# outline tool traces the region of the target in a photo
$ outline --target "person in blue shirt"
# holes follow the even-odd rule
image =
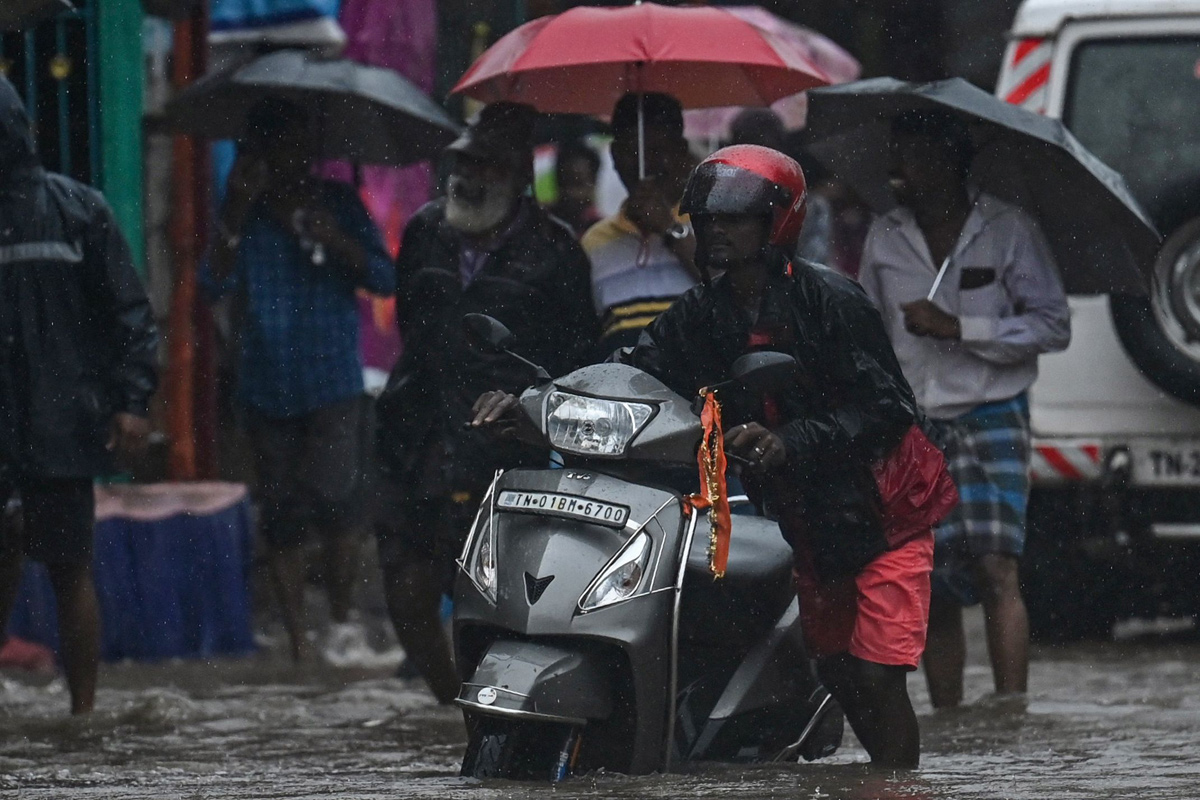
[[[233,292],[240,308],[241,346],[238,393],[255,458],[261,533],[268,546],[271,572],[296,661],[307,658],[306,627],[302,616],[305,567],[302,547],[306,526],[311,524],[324,536],[326,585],[333,622],[327,650],[332,658],[362,634],[350,621],[353,583],[364,521],[361,517],[365,404],[356,294],[361,288],[381,296],[394,292],[394,268],[378,232],[352,186],[317,178],[310,172],[314,155],[313,126],[305,109],[282,101],[265,101],[251,110],[216,225],[216,242],[200,279],[211,299]]]

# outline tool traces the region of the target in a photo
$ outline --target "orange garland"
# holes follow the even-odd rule
[[[710,539],[708,549],[710,571],[718,579],[723,577],[727,567],[731,528],[731,520],[726,479],[727,462],[724,451],[721,409],[714,392],[704,390],[705,401],[701,416],[703,436],[698,453],[698,464],[702,493],[688,498],[696,509],[707,509],[710,523]]]

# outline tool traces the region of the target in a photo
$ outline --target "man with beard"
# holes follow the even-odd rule
[[[654,376],[685,398],[729,381],[733,363],[746,352],[769,350],[793,355],[798,370],[792,383],[765,396],[722,388],[726,451],[745,465],[742,476],[751,495],[775,518],[793,549],[804,638],[824,683],[837,700],[876,766],[913,769],[919,761],[919,728],[906,688],[906,672],[916,669],[925,641],[935,523],[957,499],[940,454],[916,428],[917,406],[889,344],[880,316],[857,285],[827,268],[789,258],[805,216],[806,184],[798,163],[783,154],[761,146],[745,145],[722,148],[696,167],[683,194],[682,209],[695,224],[699,264],[717,277],[687,292],[643,332],[637,346],[619,357]],[[519,401],[511,394],[488,392],[478,398],[471,425],[482,428],[512,418]]]
[[[487,441],[478,431],[464,428],[475,397],[494,386],[518,393],[534,380],[531,370],[507,356],[477,352],[467,343],[462,320],[467,313],[484,313],[499,319],[514,333],[514,350],[557,376],[583,364],[593,348],[598,330],[588,284],[588,261],[568,228],[540,209],[526,193],[532,181],[532,107],[499,102],[484,108],[447,152],[450,162],[447,195],[418,210],[405,231],[397,264],[397,315],[405,349],[379,402],[380,505],[376,526],[387,603],[400,644],[441,703],[455,699],[459,684],[439,617],[440,597],[452,587],[455,561],[480,499],[498,468],[545,465],[548,451],[515,443]]]
[[[35,152],[33,132],[24,105],[11,84],[0,79],[0,509],[19,494],[23,524],[0,526],[0,639],[19,587],[23,554],[45,564],[57,603],[62,660],[74,715],[93,709],[100,647],[100,615],[92,572],[94,505],[93,477],[111,470],[111,452],[140,450],[149,432],[148,404],[156,385],[157,336],[152,311],[113,212],[100,193],[69,178],[44,171]]]

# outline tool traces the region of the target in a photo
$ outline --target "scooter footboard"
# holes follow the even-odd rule
[[[514,641],[496,641],[489,646],[472,674],[463,685],[456,703],[470,712],[502,717],[531,719],[583,726],[590,720],[604,720],[613,713],[613,700],[610,670],[593,655],[541,643]]]

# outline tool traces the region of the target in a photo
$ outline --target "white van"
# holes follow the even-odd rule
[[[996,94],[1008,101],[1059,119],[1091,150],[1123,175],[1164,236],[1148,297],[1112,295],[1071,297],[1073,340],[1068,351],[1041,359],[1041,374],[1030,394],[1035,447],[1025,580],[1034,633],[1057,638],[1106,634],[1117,615],[1194,615],[1200,612],[1200,317],[1200,0],[1026,0],[1017,11]]]

